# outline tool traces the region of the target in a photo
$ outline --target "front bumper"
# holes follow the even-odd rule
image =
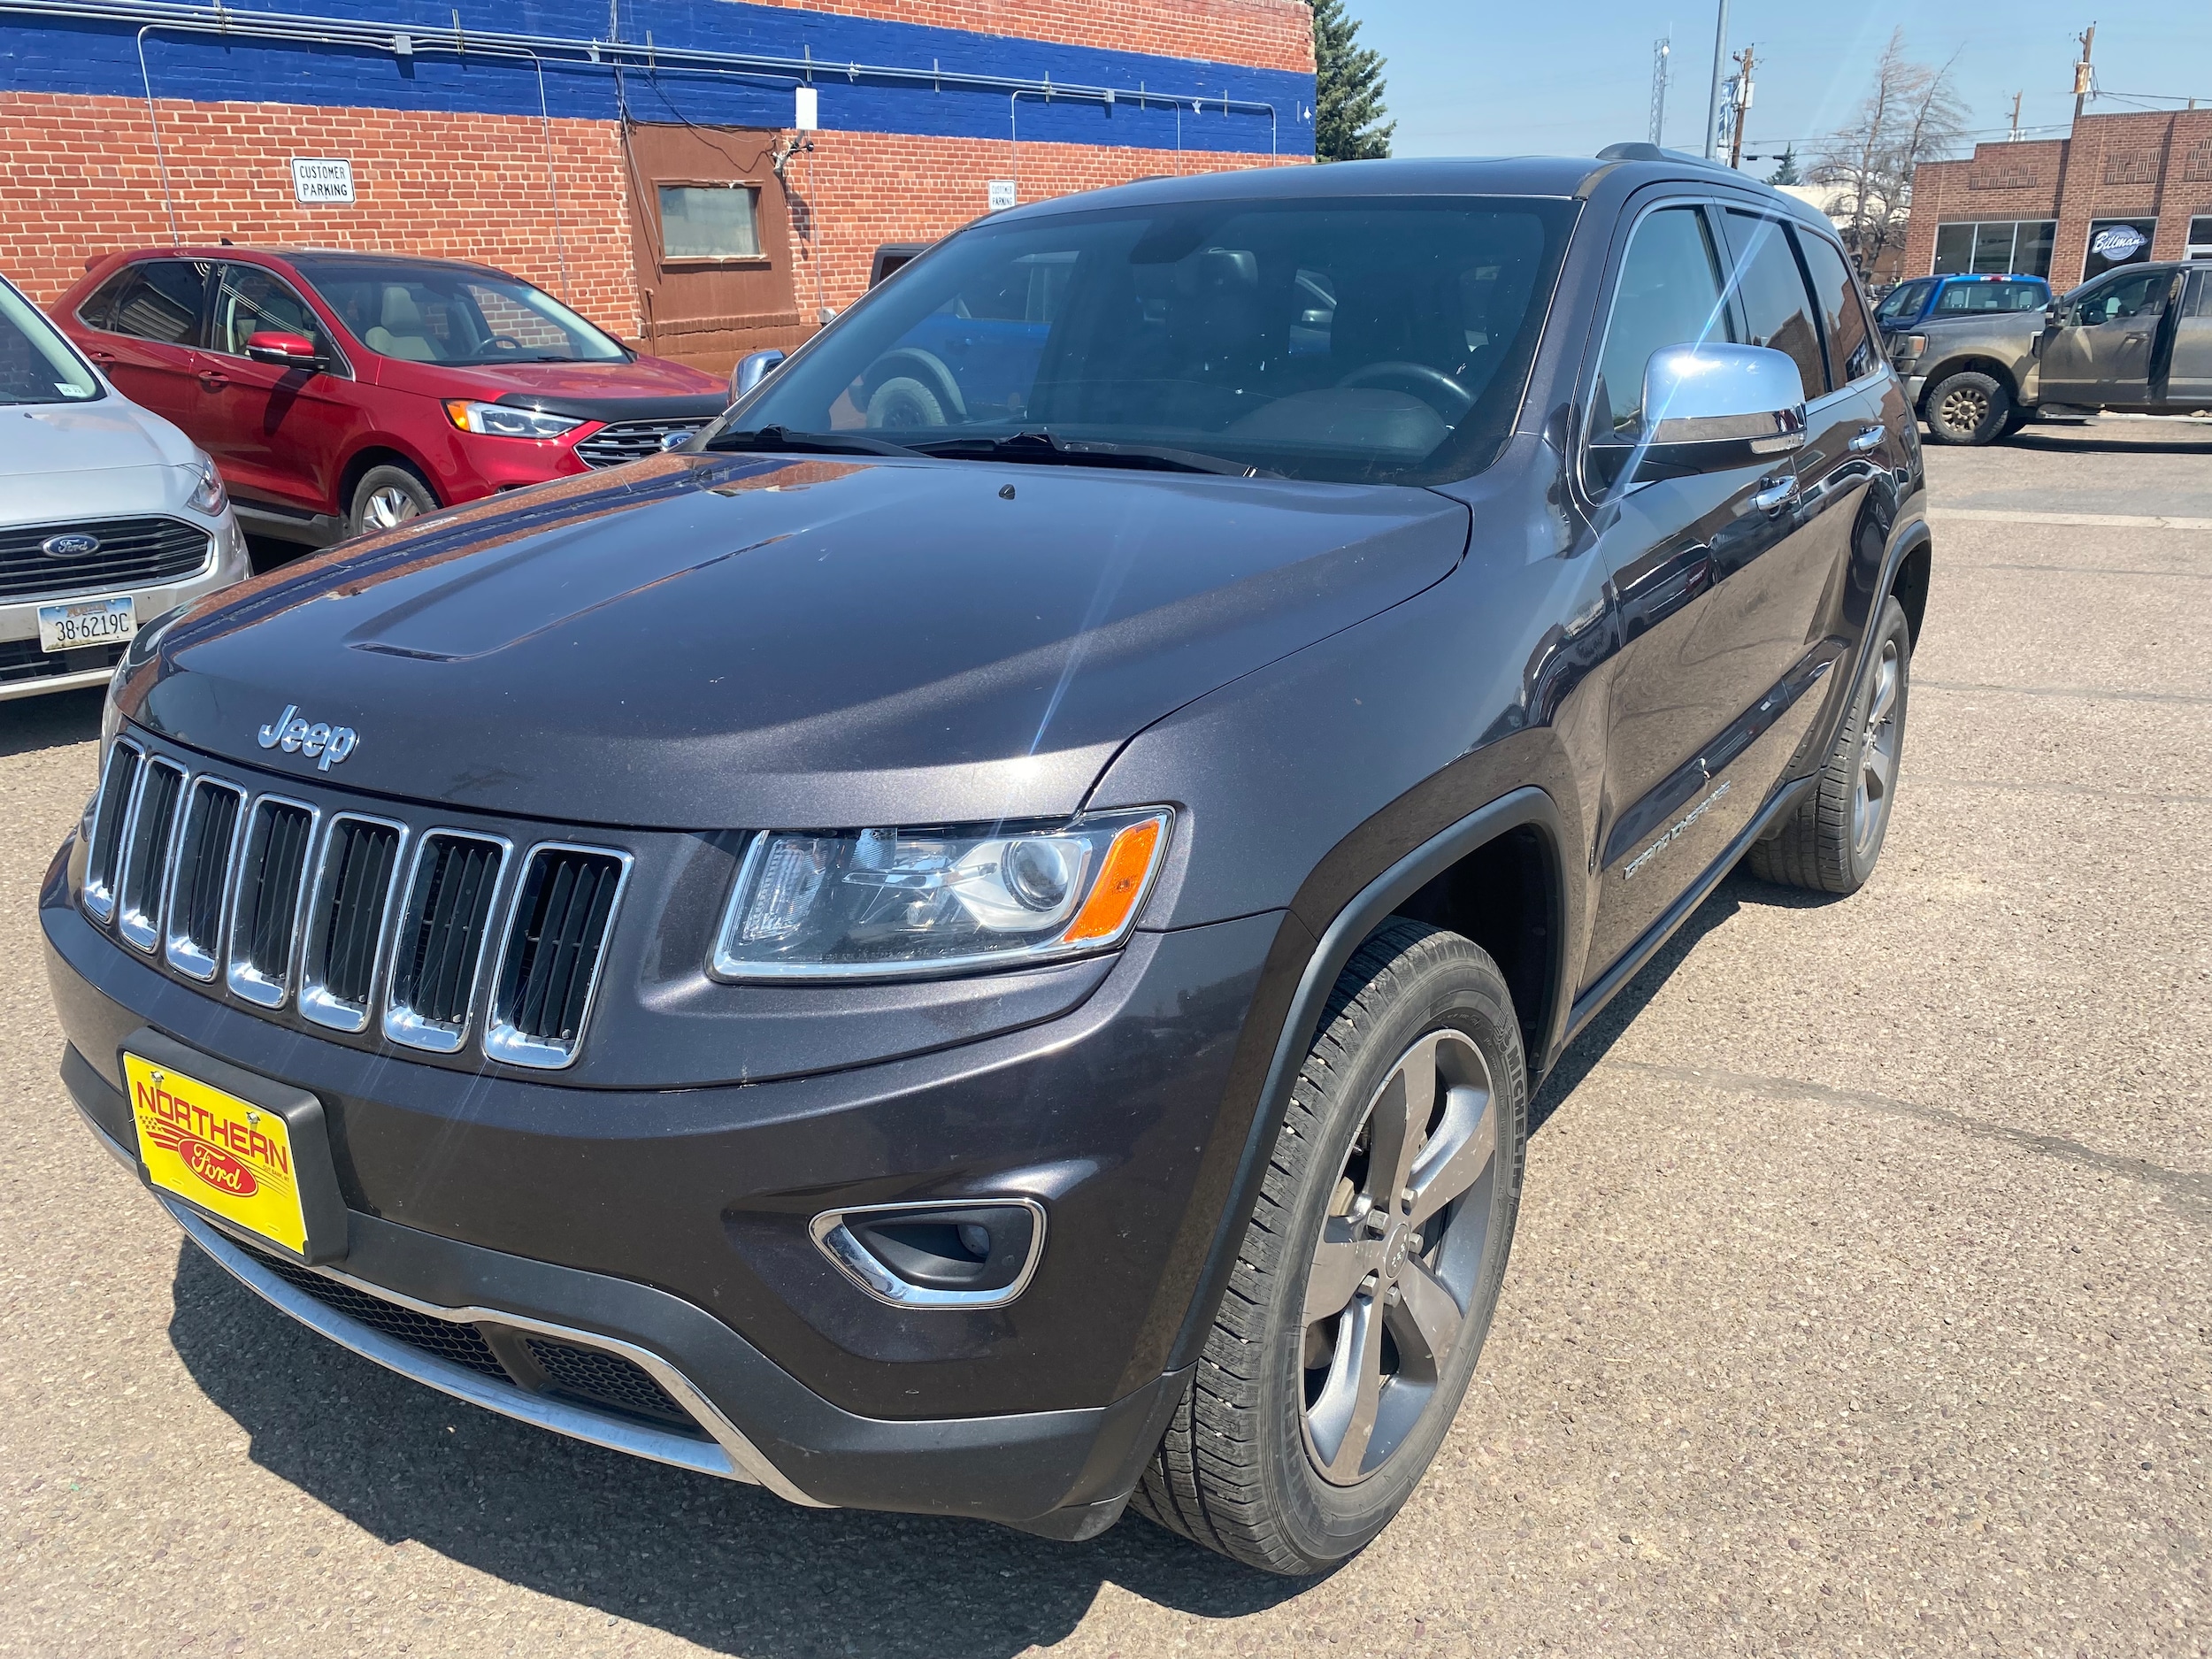
[[[348,1223],[347,1253],[324,1271],[275,1258],[180,1203],[170,1206],[197,1244],[261,1295],[358,1352],[477,1404],[626,1451],[763,1486],[802,1502],[981,1517],[1058,1536],[1086,1536],[1112,1521],[1188,1379],[1170,1364],[1245,1125],[1222,1111],[1232,1053],[1277,923],[1271,916],[1139,938],[1079,1006],[1056,1018],[947,1049],[776,1082],[649,1093],[461,1073],[305,1036],[169,977],[93,926],[72,903],[64,854],[42,895],[50,975],[69,1041],[63,1074],[80,1109],[119,1159],[137,1166],[117,1051],[131,1033],[149,1025],[206,1054],[317,1092],[328,1116]],[[826,1208],[916,1198],[974,1198],[1018,1191],[1038,1197],[1051,1215],[1043,1260],[1018,1302],[987,1312],[884,1307],[844,1279],[810,1243],[806,1223]],[[605,1355],[657,1386],[665,1409],[625,1409],[619,1394],[551,1385],[527,1350],[533,1338]],[[456,1364],[441,1332],[480,1330],[490,1363]]]

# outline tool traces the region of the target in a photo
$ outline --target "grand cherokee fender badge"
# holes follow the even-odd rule
[[[263,749],[280,749],[286,753],[299,753],[318,761],[319,770],[325,771],[346,759],[357,745],[357,734],[351,726],[334,726],[323,722],[311,723],[298,715],[296,705],[288,704],[277,719],[258,730],[257,741]]]

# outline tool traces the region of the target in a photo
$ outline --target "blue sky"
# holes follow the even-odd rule
[[[1474,5],[1464,0],[1348,0],[1363,42],[1385,52],[1395,153],[1403,156],[1548,152],[1588,154],[1609,142],[1646,138],[1653,41],[1672,31],[1674,67],[1667,101],[1666,142],[1694,152],[1702,147],[1716,14],[1709,1],[1692,10],[1673,0],[1581,0],[1537,6]],[[1935,63],[1956,55],[1955,76],[1981,137],[2001,137],[2015,91],[2024,91],[2021,119],[2028,136],[2062,136],[2071,114],[2072,37],[2093,19],[2099,87],[2116,94],[2166,95],[2212,106],[2212,4],[2205,0],[2016,0],[1936,8],[1881,0],[1839,10],[1777,0],[1732,0],[1729,49],[1755,45],[1755,88],[1745,148],[1763,154],[1795,139],[1801,157],[1848,117],[1870,84],[1874,63],[1894,27],[1904,25],[1909,56]],[[2107,97],[2090,103],[2096,113],[2139,107]]]

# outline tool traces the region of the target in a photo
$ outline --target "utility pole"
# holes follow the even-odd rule
[[[2020,115],[2024,90],[2016,92],[2012,105],[2009,133],[2008,142],[2018,142],[2020,137]]]
[[[2096,26],[2093,20],[2082,35],[2077,37],[2082,47],[2081,58],[2074,66],[2075,119],[2078,123],[2084,112],[2086,96],[2093,90],[2093,75],[2091,56]]]
[[[1666,91],[1670,68],[1671,36],[1662,38],[1655,42],[1653,71],[1649,112],[1649,142],[1655,146],[1663,143]]]
[[[1717,15],[1703,157],[1709,160],[1716,158],[1718,148],[1723,86],[1726,60],[1725,42],[1728,20],[1728,0],[1718,0]]]
[[[1754,48],[1747,44],[1742,52],[1734,56],[1740,70],[1734,82],[1733,115],[1731,145],[1730,166],[1739,170],[1741,165],[1746,114],[1752,104]]]

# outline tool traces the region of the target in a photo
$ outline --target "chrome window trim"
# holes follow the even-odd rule
[[[149,907],[135,911],[127,901],[135,863],[132,854],[146,785],[157,766],[177,775],[180,803],[194,780],[192,772],[179,762],[160,755],[147,755],[134,781],[131,810],[126,822],[123,854],[116,880],[116,932],[124,941],[144,956],[157,954],[168,889],[170,886],[180,816],[173,813],[160,849],[148,849],[158,864],[152,876]]]
[[[321,810],[311,803],[273,793],[264,793],[251,800],[247,839],[240,856],[241,879],[232,896],[232,914],[226,919],[228,940],[225,980],[227,990],[241,999],[266,1010],[281,1009],[288,999],[290,985],[300,961],[303,927],[307,915],[308,891],[315,871],[314,853],[321,826]],[[265,860],[265,840],[257,844],[253,838],[264,806],[288,807],[308,814],[307,839],[309,856],[303,860],[284,967],[280,978],[271,981],[239,956],[237,910],[242,906],[246,889],[242,875],[253,862],[256,845],[260,845]]]
[[[515,1065],[541,1070],[563,1070],[574,1063],[583,1046],[634,862],[634,855],[618,849],[565,841],[543,841],[532,844],[523,857],[508,897],[501,932],[502,946],[488,995],[483,1051],[488,1058]],[[619,864],[619,872],[599,952],[577,1021],[575,1039],[567,1045],[525,1036],[500,1014],[498,1003],[511,959],[518,946],[521,898],[532,863],[541,854],[568,852],[614,857]]]
[[[977,1310],[1002,1307],[1019,1298],[1034,1277],[1044,1247],[1048,1215],[1039,1200],[1026,1197],[987,1197],[968,1200],[954,1197],[846,1208],[820,1213],[810,1224],[810,1234],[826,1256],[851,1281],[872,1299],[895,1308],[921,1310]],[[986,1291],[950,1291],[914,1285],[897,1277],[855,1239],[845,1225],[846,1217],[985,1208],[1026,1208],[1032,1214],[1032,1238],[1028,1255],[1017,1279],[1007,1286]]]
[[[297,926],[298,1010],[303,1018],[326,1028],[351,1034],[365,1031],[384,969],[386,950],[392,935],[394,905],[399,885],[398,872],[405,861],[410,830],[405,823],[377,815],[340,810],[330,815],[313,846],[313,879]],[[358,1005],[334,995],[315,972],[318,948],[328,944],[323,932],[327,883],[331,880],[330,860],[340,825],[351,822],[394,830],[399,838],[394,850],[393,874],[387,886],[375,944],[372,947],[370,984]]]
[[[390,959],[383,964],[383,1034],[394,1042],[429,1052],[449,1054],[460,1050],[472,1027],[481,984],[485,957],[501,908],[499,893],[511,861],[513,844],[507,837],[447,824],[426,828],[417,836],[403,888],[396,881],[393,895],[399,903],[398,920],[392,933]],[[491,901],[487,906],[484,929],[466,975],[468,995],[463,1017],[457,1024],[429,1019],[397,1000],[397,957],[419,921],[415,892],[423,858],[433,841],[441,836],[491,844],[498,849],[498,861],[493,872]]]
[[[179,930],[175,914],[177,872],[173,863],[163,912],[164,958],[172,968],[204,983],[212,983],[221,961],[233,889],[238,872],[238,858],[247,819],[248,792],[241,786],[212,773],[201,773],[188,779],[184,809],[176,829],[175,848],[180,851],[204,787],[228,792],[239,804],[227,846],[223,850],[223,882],[216,910],[216,939],[204,941],[188,940]]]
[[[87,846],[85,875],[80,899],[86,913],[95,923],[104,926],[113,918],[119,886],[119,867],[126,855],[131,810],[146,757],[145,749],[133,739],[119,736],[113,741],[99,779]],[[130,789],[122,803],[123,822],[110,869],[104,872],[104,882],[96,882],[94,864],[106,814],[110,773],[119,754],[127,749],[134,758],[135,767]]]

